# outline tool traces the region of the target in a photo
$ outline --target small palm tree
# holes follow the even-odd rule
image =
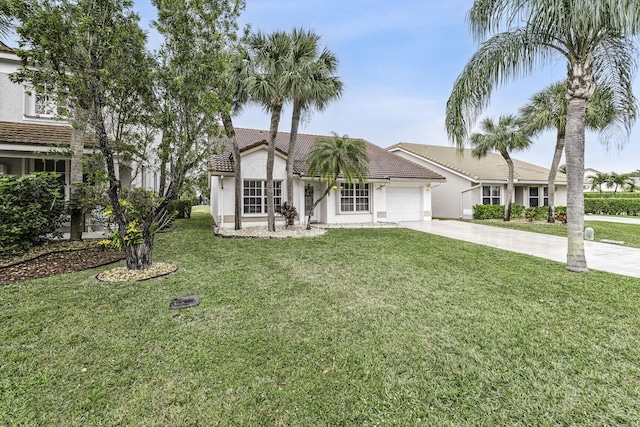
[[[510,221],[511,207],[514,189],[514,165],[509,153],[515,151],[523,150],[529,147],[531,143],[529,137],[522,128],[518,119],[512,115],[504,115],[499,117],[497,124],[489,118],[484,119],[481,123],[481,129],[483,133],[475,133],[471,135],[470,142],[473,148],[472,155],[477,158],[482,158],[492,151],[498,151],[506,161],[508,168],[508,173],[507,192],[505,202],[504,221]]]
[[[555,181],[561,158],[564,151],[568,102],[566,95],[567,91],[567,82],[563,81],[549,85],[544,89],[532,96],[529,102],[520,110],[520,114],[529,132],[533,134],[546,130],[556,129],[556,144],[553,158],[548,177],[548,212],[547,221],[552,224],[555,220],[554,216],[555,202]],[[587,103],[585,117],[585,127],[590,130],[601,131],[601,140],[606,134],[607,140],[620,130],[620,125],[631,120],[636,111],[622,108],[614,103],[611,91],[601,87],[596,87],[593,96]],[[561,172],[566,173],[566,169]]]
[[[608,178],[606,182],[609,187],[613,187],[613,197],[615,197],[617,192],[619,188],[623,188],[630,186],[635,189],[635,182],[632,178],[630,174],[624,173],[619,174],[612,171],[608,176]]]
[[[287,180],[287,202],[293,207],[293,166],[295,158],[294,154],[301,114],[315,108],[320,111],[324,110],[331,100],[339,98],[342,93],[343,83],[334,75],[337,69],[338,61],[336,56],[326,48],[320,51],[318,44],[321,37],[312,32],[295,28],[291,34],[292,44],[292,53],[288,60],[293,61],[292,72],[290,76],[290,95],[293,100],[293,108],[289,146],[286,166]]]
[[[351,139],[346,135],[340,136],[333,131],[332,137],[323,137],[317,139],[307,158],[308,172],[311,177],[318,177],[326,186],[325,192],[313,204],[308,214],[307,223],[307,229],[310,229],[312,213],[317,206],[329,193],[337,183],[339,176],[348,183],[352,183],[356,181],[363,183],[369,175],[369,160],[365,142],[357,139]]]
[[[603,192],[602,186],[609,181],[609,174],[598,172],[594,175],[590,175],[586,177],[589,179],[591,184],[590,191],[599,191],[600,195],[600,198],[602,198],[602,190]]]

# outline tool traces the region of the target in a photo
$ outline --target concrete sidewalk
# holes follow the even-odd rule
[[[454,220],[434,220],[421,222],[405,222],[399,224],[407,228],[451,238],[557,261],[566,264],[567,238],[536,233],[521,231]],[[585,241],[585,254],[589,268],[632,277],[640,278],[640,249],[632,248],[597,242]]]
[[[640,217],[622,217],[612,216],[590,215],[585,215],[584,220],[587,221],[615,222],[617,223],[632,224],[640,225]]]

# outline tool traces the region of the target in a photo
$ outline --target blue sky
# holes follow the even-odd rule
[[[247,0],[247,7],[241,19],[242,24],[251,24],[252,29],[267,32],[301,27],[313,30],[322,37],[321,42],[336,54],[340,61],[338,73],[345,85],[343,97],[321,113],[315,111],[301,127],[303,133],[327,135],[331,132],[362,138],[383,147],[402,142],[449,145],[444,126],[445,105],[455,79],[477,47],[464,20],[473,0],[401,0],[395,3],[384,0]],[[515,113],[531,95],[548,84],[563,79],[566,75],[562,64],[542,68],[530,77],[509,84],[496,91],[484,116],[496,118],[501,114]],[[640,168],[640,125],[636,125],[629,142],[622,148],[602,145],[595,134],[588,134],[584,165],[604,172],[629,172]],[[538,136],[530,150],[513,155],[517,158],[547,167],[551,164],[555,139],[554,133],[549,132]],[[258,107],[251,107],[234,120],[237,127],[269,129],[269,116]],[[148,0],[135,0],[135,9],[141,16],[143,26],[149,29],[149,21],[155,17],[155,10]],[[283,112],[279,130],[288,132],[290,128],[290,108]],[[160,44],[158,36],[149,30],[149,45],[152,49]]]

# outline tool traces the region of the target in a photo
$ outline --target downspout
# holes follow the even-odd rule
[[[475,186],[469,188],[462,191],[461,190],[460,197],[460,218],[463,219],[463,210],[464,212],[463,205],[463,195],[464,193],[478,188],[482,186],[482,184],[480,183]]]
[[[220,174],[220,189],[221,187],[220,196],[220,202],[219,204],[221,213],[220,218],[220,224],[219,228],[222,229],[224,228],[224,180],[223,182],[224,176]]]

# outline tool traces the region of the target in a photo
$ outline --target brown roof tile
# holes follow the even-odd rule
[[[367,141],[365,142],[370,164],[370,179],[414,179],[445,180],[442,176],[426,168],[388,152],[382,148]],[[298,134],[295,151],[294,168],[294,173],[300,176],[307,175],[308,168],[305,160],[312,148],[317,138],[324,137],[319,135]],[[245,151],[249,149],[266,143],[269,136],[269,131],[240,128],[236,128],[236,135],[241,151]],[[211,171],[221,173],[233,173],[233,161],[230,152],[230,140],[223,139],[219,141],[228,148],[224,153],[213,157],[211,161]],[[290,133],[278,132],[276,139],[276,150],[287,155]]]
[[[27,124],[29,123],[4,122],[0,122],[0,143],[7,144],[41,145],[48,146],[70,146],[72,127],[67,125]],[[85,137],[85,145],[96,145],[90,137]]]
[[[460,150],[455,147],[405,143],[400,143],[387,148],[387,150],[398,148],[423,158],[467,177],[474,181],[506,181],[508,173],[506,162],[500,154],[491,152],[481,159],[473,158],[471,149]],[[526,182],[548,181],[549,169],[518,160],[513,158],[514,165],[515,179]],[[558,171],[556,182],[561,183],[566,183],[566,175]]]
[[[0,52],[4,52],[13,53],[13,50],[6,45],[2,42],[0,40]]]

